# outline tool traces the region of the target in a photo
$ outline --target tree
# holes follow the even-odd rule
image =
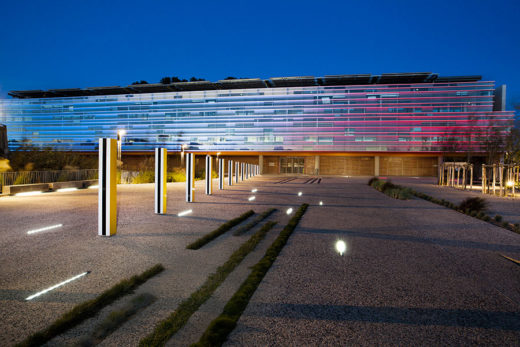
[[[147,84],[148,84],[148,82],[144,80],[140,80],[142,81],[136,81],[132,83],[132,85]]]
[[[191,77],[190,80],[190,82],[201,81],[205,81],[205,79],[197,78],[195,77]]]
[[[172,81],[170,77],[163,77],[160,81],[161,84],[168,84],[172,83]]]

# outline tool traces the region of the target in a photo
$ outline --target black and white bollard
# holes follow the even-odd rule
[[[192,153],[186,153],[186,202],[194,202],[194,186],[195,159],[195,155]]]
[[[241,163],[241,181],[244,181],[244,173],[245,163]]]
[[[238,183],[239,181],[239,172],[240,164],[241,163],[237,162],[235,164],[235,183]]]
[[[234,164],[232,160],[228,160],[228,185],[231,186],[233,185],[233,168]]]
[[[116,178],[117,174],[117,139],[101,138],[99,140],[99,181],[98,204],[98,235],[103,236],[111,236],[116,234],[117,230],[117,182]]]
[[[206,195],[211,195],[212,193],[212,158],[210,155],[206,155],[205,175],[205,191]]]
[[[166,213],[167,207],[167,188],[166,184],[167,172],[167,148],[155,148],[155,214],[162,214]]]
[[[223,158],[219,158],[218,160],[219,170],[219,190],[223,190],[224,188],[224,160]]]

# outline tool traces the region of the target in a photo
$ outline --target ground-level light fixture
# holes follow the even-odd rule
[[[335,247],[336,251],[342,256],[345,252],[347,247],[346,248],[346,243],[342,240],[338,240],[337,242],[336,240]]]
[[[510,180],[508,182],[507,180],[506,186],[511,187],[515,186],[514,185],[514,181]]]
[[[95,189],[99,188],[99,185],[92,185],[87,188],[89,189]]]
[[[88,271],[68,279],[53,286],[39,292],[26,298],[27,301],[31,300],[48,292],[64,285],[86,275],[90,273],[90,271]]]
[[[298,196],[302,196],[302,192],[298,192]]]
[[[193,212],[192,211],[191,209],[189,210],[183,211],[179,213],[178,214],[179,217],[184,216]]]
[[[38,195],[44,193],[41,191],[32,191],[28,192],[23,192],[15,194],[15,196],[29,196]]]
[[[49,230],[55,229],[64,226],[61,224],[56,224],[58,225],[54,225],[37,229],[32,230],[28,231],[27,230],[27,234],[32,234]]]
[[[62,188],[57,190],[57,192],[68,192],[78,190],[78,188],[72,187],[68,188]]]
[[[247,199],[250,201],[251,201],[255,200],[255,196],[252,196]]]
[[[321,207],[323,205],[323,201],[320,201],[319,204]]]
[[[255,188],[255,189],[250,190],[252,191],[250,192],[255,193],[259,190]]]
[[[286,214],[289,215],[294,211],[292,210],[294,209],[290,208],[288,210],[287,208]]]

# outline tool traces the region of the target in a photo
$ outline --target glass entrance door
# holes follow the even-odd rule
[[[280,172],[282,173],[286,173],[303,174],[304,172],[304,158],[302,157],[281,157],[280,160]]]

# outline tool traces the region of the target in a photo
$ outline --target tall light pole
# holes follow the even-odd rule
[[[181,147],[181,165],[183,165],[184,161],[184,150],[188,148],[188,145],[186,144],[182,144]]]
[[[117,154],[118,166],[121,167],[122,165],[122,146],[123,138],[126,133],[126,131],[124,130],[118,130],[117,137],[117,150],[118,148]]]

